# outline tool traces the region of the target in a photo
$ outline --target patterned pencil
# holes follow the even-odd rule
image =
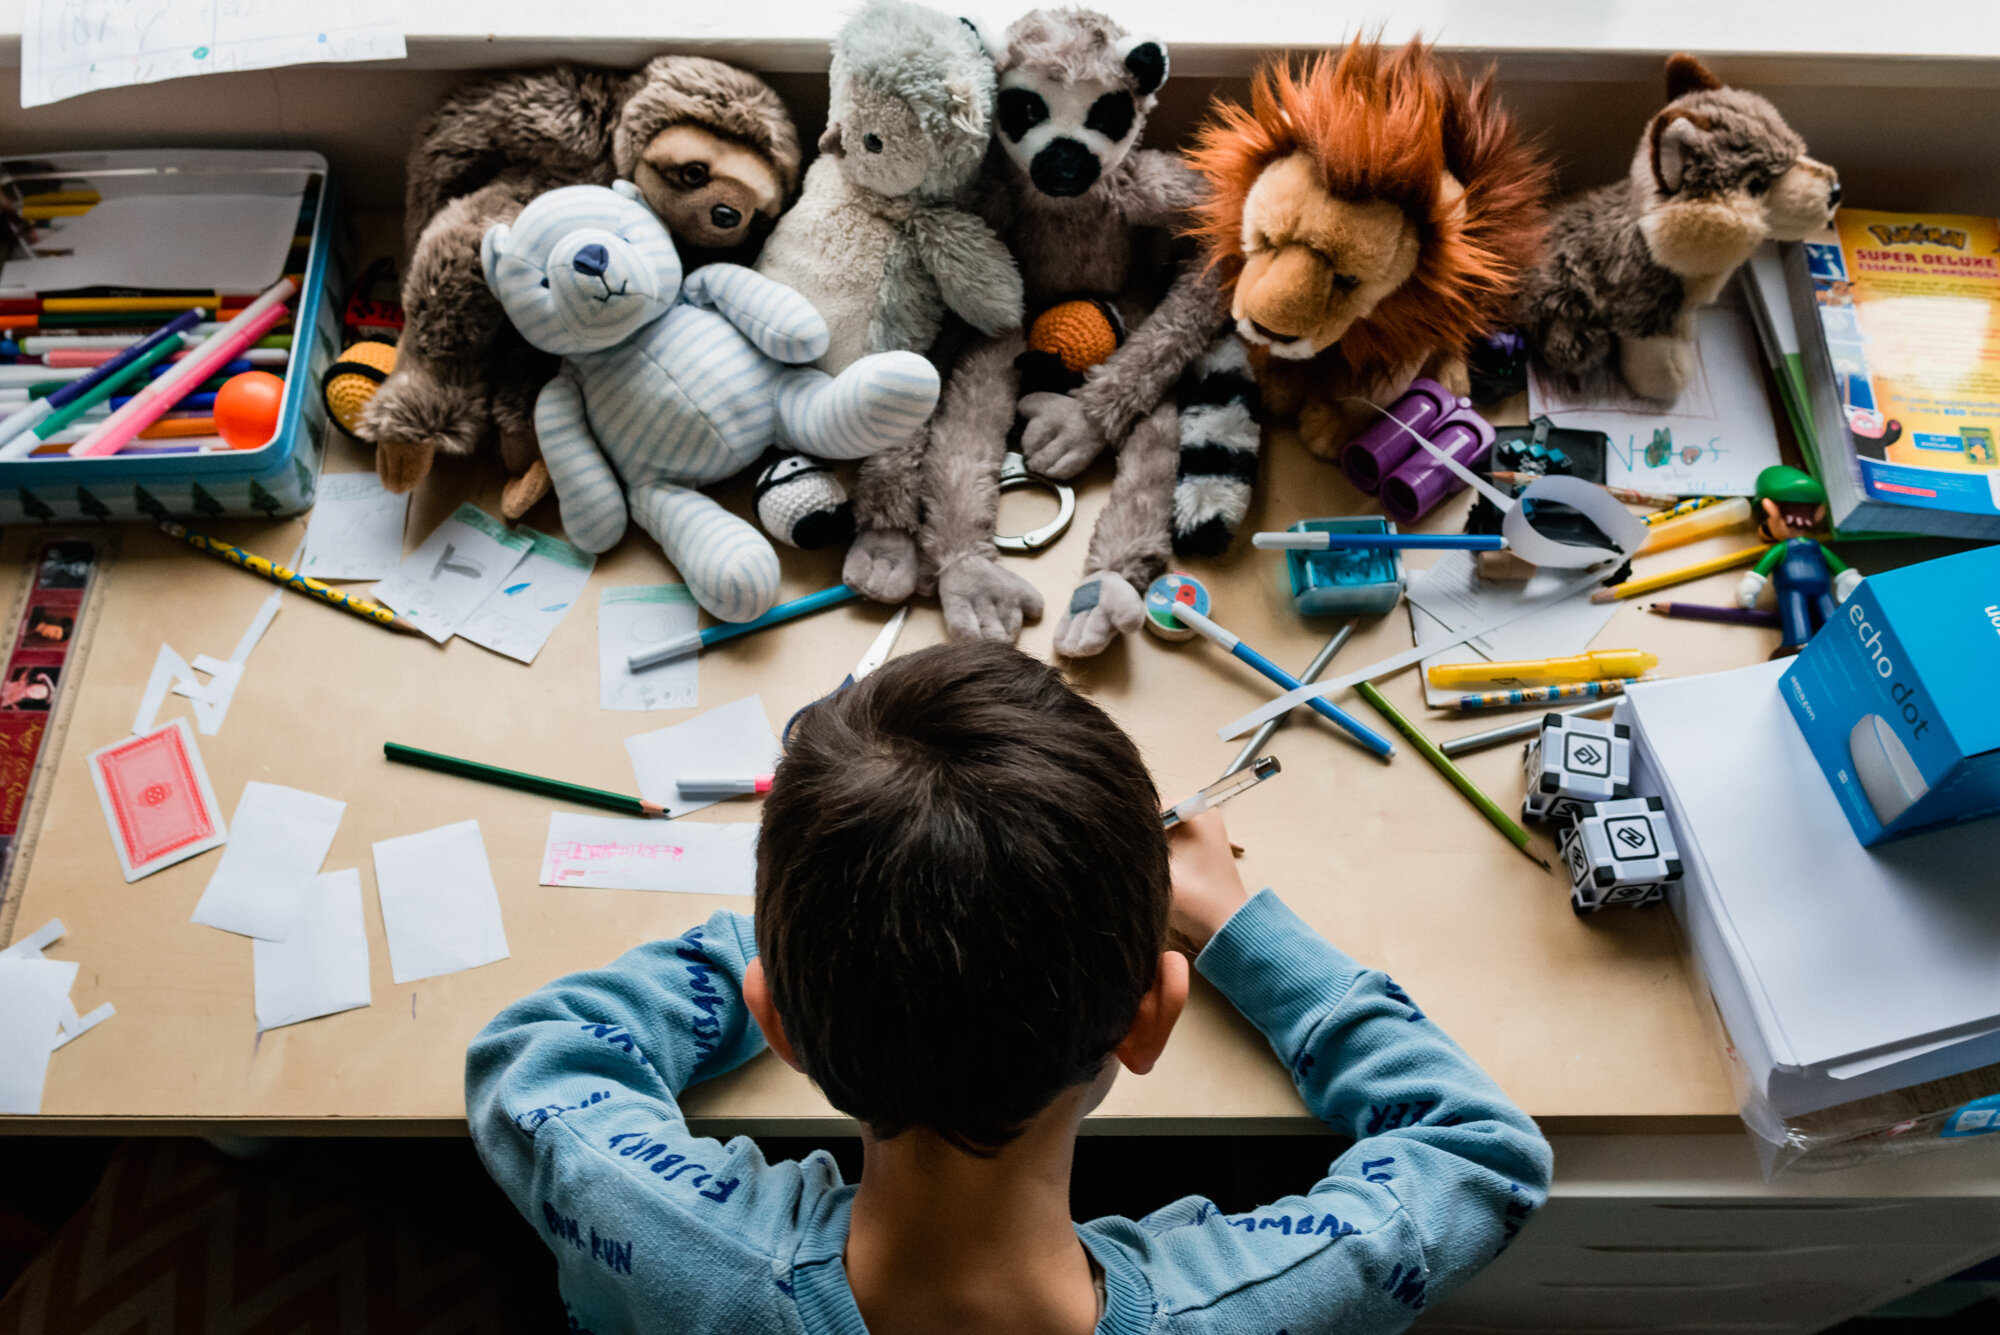
[[[300,592],[387,628],[413,634],[421,634],[415,626],[399,617],[390,608],[355,596],[228,543],[192,531],[171,521],[161,521],[158,526],[162,532],[197,549],[282,586]]]
[[[1724,498],[1712,496],[1703,496],[1682,501],[1643,517],[1643,523],[1651,527],[1718,504]]]
[[[1628,684],[1640,678],[1607,678],[1588,682],[1461,694],[1452,707],[1464,711],[1551,703],[1566,700],[1586,700],[1622,694]]]

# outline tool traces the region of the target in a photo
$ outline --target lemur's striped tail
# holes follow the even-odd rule
[[[1243,345],[1233,331],[1226,329],[1184,376],[1176,392],[1180,414],[1180,453],[1173,505],[1173,550],[1177,555],[1214,556],[1225,551],[1246,514],[1258,469],[1260,397]]]

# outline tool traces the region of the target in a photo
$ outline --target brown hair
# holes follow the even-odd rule
[[[971,1153],[987,1153],[1010,1140],[1061,1091],[1092,1079],[1130,1026],[1164,949],[1170,880],[1156,792],[1135,745],[1101,709],[1073,691],[1055,669],[1008,646],[980,642],[927,649],[898,658],[856,686],[811,705],[796,718],[766,803],[757,854],[756,933],[774,1004],[800,1063],[833,1104],[884,1138],[924,1126]]]
[[[1378,198],[1397,204],[1418,226],[1422,246],[1415,274],[1340,339],[1339,350],[1358,377],[1387,374],[1423,361],[1438,349],[1464,350],[1473,339],[1504,323],[1515,290],[1536,257],[1543,229],[1546,168],[1497,103],[1491,69],[1472,85],[1419,40],[1393,51],[1356,37],[1343,51],[1321,54],[1296,73],[1287,61],[1267,62],[1253,82],[1251,109],[1223,103],[1200,131],[1190,159],[1212,184],[1193,231],[1231,278],[1241,262],[1243,213],[1248,193],[1268,167],[1296,153],[1308,155],[1331,196],[1351,200]],[[1463,202],[1450,199],[1439,186],[1447,170],[1464,186]]]

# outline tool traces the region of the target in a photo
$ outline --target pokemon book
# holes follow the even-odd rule
[[[1855,530],[1889,530],[2000,540],[2000,229],[1995,219],[1947,214],[1905,214],[1842,208],[1830,228],[1786,250],[1787,275],[1810,402],[1815,451],[1836,527]]]

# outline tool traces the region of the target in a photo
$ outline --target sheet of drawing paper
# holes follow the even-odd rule
[[[417,834],[376,842],[373,847],[377,884],[394,981],[399,984],[495,962],[509,956],[498,898],[477,821],[469,820]]]
[[[1540,570],[1526,582],[1495,581],[1479,578],[1473,553],[1446,551],[1427,569],[1412,572],[1406,589],[1415,641],[1419,646],[1551,596],[1576,575],[1572,572]],[[1592,604],[1587,590],[1470,640],[1422,659],[1427,703],[1448,708],[1460,695],[1487,687],[1431,687],[1427,674],[1431,665],[1491,661],[1512,661],[1567,656],[1584,652],[1618,609],[1616,604]]]
[[[284,941],[253,940],[254,1009],[259,1032],[372,1004],[369,953],[359,869],[344,869],[315,876],[305,894],[301,913]]]
[[[1733,292],[1726,303],[1702,308],[1697,314],[1697,354],[1694,373],[1679,399],[1670,405],[1635,397],[1619,382],[1584,394],[1567,388],[1530,367],[1530,415],[1548,415],[1564,427],[1605,432],[1609,437],[1607,483],[1668,495],[1753,495],[1758,472],[1781,461],[1776,430],[1762,376],[1764,361],[1750,317]]]
[[[26,0],[21,9],[21,105],[26,109],[101,89],[190,76],[311,63],[405,58],[403,8],[389,0],[344,0],[336,6],[289,0],[220,4],[207,0],[151,0],[143,5],[110,0]]]
[[[757,823],[664,822],[559,812],[552,814],[540,879],[541,885],[568,886],[749,896],[754,892]]]
[[[191,921],[267,941],[285,941],[295,925],[334,838],[344,812],[345,802],[274,784],[254,781],[247,782],[230,822],[232,836],[192,916]]]
[[[503,585],[533,543],[528,534],[511,531],[470,503],[463,503],[386,580],[372,587],[373,596],[399,613],[435,642],[444,643],[488,596]]]
[[[224,843],[228,834],[187,719],[177,717],[147,733],[125,739],[90,754],[86,759],[125,879],[128,883]]]
[[[303,176],[289,193],[128,194],[105,185],[103,200],[83,215],[57,220],[37,238],[38,255],[8,261],[0,278],[8,292],[56,291],[101,286],[254,293],[269,287],[280,275],[298,223]],[[161,237],[173,237],[172,244],[160,244]]]
[[[301,573],[323,580],[380,580],[393,574],[401,562],[409,495],[388,492],[375,473],[323,474],[309,518]]]
[[[646,799],[660,804],[674,817],[711,805],[718,799],[690,800],[681,798],[675,783],[681,777],[753,777],[772,773],[782,752],[779,742],[768,723],[760,697],[754,694],[708,711],[684,723],[627,738],[625,744],[633,764],[639,789]],[[743,803],[746,810],[753,809],[754,799],[726,799]]]
[[[609,710],[693,709],[698,703],[698,654],[634,674],[628,662],[631,653],[697,630],[698,610],[685,584],[610,587],[601,591],[598,612],[600,663],[600,707]]]
[[[59,1022],[69,1006],[69,991],[80,966],[76,962],[12,958],[0,960],[0,1114],[39,1114],[49,1057],[58,1038]]]
[[[580,597],[596,561],[595,555],[522,525],[515,531],[529,536],[533,544],[508,578],[476,608],[460,627],[458,634],[472,642],[527,664],[531,662]]]

